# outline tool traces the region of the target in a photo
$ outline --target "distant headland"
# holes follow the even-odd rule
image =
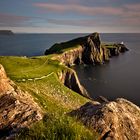
[[[10,30],[0,30],[0,35],[14,35],[14,33]]]

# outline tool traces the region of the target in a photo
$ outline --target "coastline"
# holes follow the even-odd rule
[[[87,139],[91,139],[95,138],[96,139],[100,137],[100,134],[102,138],[107,132],[100,133],[97,128],[91,129],[93,130],[88,129],[88,125],[85,125],[81,123],[76,123],[75,119],[66,115],[70,112],[77,109],[88,102],[92,102],[92,104],[96,106],[101,105],[107,104],[105,100],[101,103],[88,99],[90,98],[85,98],[85,91],[81,85],[75,71],[70,68],[73,64],[82,64],[87,63],[92,64],[101,64],[110,57],[111,53],[114,55],[118,55],[121,51],[120,46],[109,44],[109,48],[114,49],[110,51],[110,52],[101,47],[100,40],[95,37],[92,42],[92,39],[87,42],[87,36],[86,39],[86,44],[84,40],[85,47],[81,48],[82,44],[80,44],[80,51],[79,46],[74,49],[75,47],[71,49],[71,46],[65,50],[65,49],[60,50],[56,53],[45,56],[33,57],[0,57],[0,62],[4,67],[8,75],[16,84],[18,86],[23,90],[29,92],[25,94],[30,94],[43,110],[44,112],[48,114],[48,118],[52,118],[51,117],[53,113],[53,118],[54,124],[51,126],[57,125],[56,126],[55,129],[58,129],[62,123],[64,127],[63,134],[67,130],[73,129],[72,133],[76,132],[73,130],[80,128],[79,132],[76,133],[75,139],[80,133],[81,138],[85,135]],[[37,122],[37,125],[30,130],[37,133],[31,135],[31,137],[35,135],[36,136],[41,134],[35,129],[38,125],[42,131],[47,130],[47,135],[51,133],[51,137],[53,133],[48,130],[48,126],[45,125],[45,122],[43,122],[43,126],[42,128],[40,122]],[[128,110],[134,104],[130,103],[128,106]],[[56,125],[56,119],[61,121]],[[65,129],[68,123],[70,128]],[[86,55],[88,61],[90,62],[84,60]],[[88,55],[85,54],[85,49]],[[24,131],[24,136],[26,133]],[[66,118],[66,122],[64,121]],[[72,123],[74,124],[72,127]],[[80,41],[81,43],[81,38]],[[75,92],[80,92],[78,93]],[[135,112],[135,107],[134,110]],[[58,124],[58,128],[57,127]]]

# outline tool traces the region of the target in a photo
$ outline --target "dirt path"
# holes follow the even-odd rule
[[[16,81],[19,82],[32,81],[41,80],[48,77],[54,73],[55,72],[51,72],[50,74],[42,76],[43,77],[38,77],[26,79],[20,79]]]

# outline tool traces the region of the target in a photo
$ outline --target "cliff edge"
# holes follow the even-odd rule
[[[67,87],[83,96],[87,98],[91,98],[90,97],[88,94],[88,93],[85,88],[81,85],[76,73],[73,69],[65,68],[67,69],[65,69],[58,73],[58,77],[61,82]]]

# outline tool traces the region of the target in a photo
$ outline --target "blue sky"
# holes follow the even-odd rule
[[[9,29],[15,32],[25,32],[30,33],[34,32],[41,33],[39,32],[52,33],[87,33],[96,31],[99,32],[136,32],[140,33],[140,1],[138,0],[81,0],[0,0],[0,29]]]

